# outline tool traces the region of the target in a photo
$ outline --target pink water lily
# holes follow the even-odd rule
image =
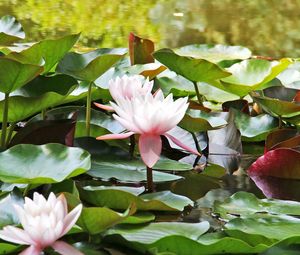
[[[173,100],[173,95],[169,94],[165,99],[161,90],[159,90],[154,96],[150,93],[142,94],[135,94],[132,98],[119,97],[115,104],[111,102],[112,109],[117,113],[112,115],[116,120],[120,122],[122,126],[128,130],[128,132],[119,134],[109,134],[97,137],[98,140],[121,139],[125,139],[135,134],[139,134],[139,149],[143,162],[150,168],[152,168],[158,160],[161,154],[162,146],[161,135],[168,137],[170,139],[176,144],[182,148],[195,154],[200,155],[199,152],[185,145],[169,133],[168,132],[176,126],[183,118],[188,107],[187,97]]]
[[[82,206],[81,204],[76,207],[68,214],[67,203],[63,194],[57,197],[52,192],[49,196],[48,200],[38,193],[34,193],[33,200],[26,197],[23,209],[18,205],[14,205],[15,208],[21,222],[23,229],[12,226],[7,226],[0,230],[0,238],[7,241],[24,245],[31,245],[19,254],[22,255],[39,255],[47,247],[51,247],[60,254],[65,255],[82,255],[84,254],[65,242],[57,240],[68,232],[76,222],[81,214]]]
[[[119,103],[119,100],[125,98],[130,99],[135,96],[140,95],[145,95],[149,93],[151,93],[153,86],[153,81],[149,81],[148,79],[143,82],[142,81],[143,77],[139,75],[136,75],[130,76],[125,75],[120,78],[118,77],[114,80],[110,80],[108,86],[109,84],[109,90],[112,97],[116,103]],[[113,107],[109,105],[105,105],[97,103],[94,103],[96,106],[104,110],[109,111],[114,111]]]

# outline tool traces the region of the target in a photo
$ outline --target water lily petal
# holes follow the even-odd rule
[[[42,251],[41,249],[36,247],[37,246],[31,246],[27,248],[20,253],[18,254],[21,255],[40,255]]]
[[[60,241],[56,241],[52,246],[53,249],[57,252],[63,255],[84,255],[83,253],[76,249],[72,246],[66,243],[67,242]]]
[[[162,147],[162,143],[161,139],[159,135],[144,134],[140,136],[139,141],[139,148],[142,159],[147,166],[151,168],[152,168],[159,159],[161,153]]]
[[[61,235],[62,236],[64,235],[71,229],[78,219],[81,213],[82,209],[82,204],[80,204],[74,208],[65,218],[63,222],[64,224],[64,229]]]
[[[35,244],[34,242],[26,232],[22,229],[12,226],[7,226],[2,229],[4,230],[0,230],[0,238],[3,240],[10,242],[19,244],[30,245]]]
[[[108,111],[114,111],[114,108],[112,106],[108,105],[106,105],[94,102],[94,105],[103,110]]]
[[[201,156],[201,154],[196,150],[187,146],[180,141],[178,139],[171,135],[167,133],[166,133],[163,135],[169,138],[177,145],[185,150],[190,152],[199,156]]]
[[[106,140],[121,139],[125,139],[129,137],[135,133],[133,132],[125,132],[127,133],[115,134],[108,134],[100,136],[95,139],[99,140]]]

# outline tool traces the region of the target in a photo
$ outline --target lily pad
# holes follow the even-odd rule
[[[176,72],[178,74],[183,76],[189,80],[195,82],[207,82],[219,79],[226,77],[231,74],[225,70],[221,68],[215,64],[204,59],[197,59],[178,55],[173,51],[169,49],[162,49],[153,53],[153,56],[161,63],[168,67],[172,71]]]
[[[275,118],[267,114],[263,114],[253,117],[234,109],[231,110],[234,112],[234,120],[236,127],[240,130],[242,137],[243,141],[261,141],[265,140],[267,136],[270,132],[278,127],[278,120]]]
[[[23,145],[17,145],[5,151],[0,153],[0,180],[9,183],[26,183],[35,184],[60,182],[64,180],[81,174],[90,169],[90,157],[89,153],[81,149],[68,147],[58,144],[48,144],[39,146],[35,145],[25,144]]]
[[[132,65],[139,64],[145,64],[154,62],[154,59],[152,55],[151,55],[154,50],[154,44],[151,40],[138,37],[132,33],[130,33],[129,38],[129,50],[131,63]]]
[[[239,63],[234,64],[234,65],[227,69],[227,71],[232,73],[232,75],[221,79],[221,83],[209,83],[212,85],[231,93],[242,97],[246,96],[249,92],[262,89],[266,87],[268,82],[275,78],[278,74],[288,67],[292,60],[286,59],[282,59],[277,62],[270,62],[265,60],[255,59],[251,59],[249,60],[245,60]]]
[[[4,16],[0,19],[0,45],[8,45],[21,39],[24,39],[25,37],[25,33],[23,29],[21,24],[15,19],[15,17],[8,15]]]
[[[6,58],[7,57],[0,57],[0,85],[1,83],[0,91],[4,93],[9,93],[23,86],[30,81],[40,74],[43,70],[43,67],[36,65],[28,64],[24,64],[14,60]]]
[[[185,115],[184,117],[179,124],[179,126],[191,132],[198,132],[217,129],[221,128],[227,125],[227,122],[222,118],[211,115],[211,114],[200,111],[194,110],[188,110]]]
[[[40,65],[42,59],[44,63],[44,69],[43,74],[48,73],[62,58],[73,46],[77,41],[80,35],[81,34],[74,34],[72,35],[68,35],[64,37],[57,39],[49,39],[41,41],[24,50],[20,52],[11,52],[7,57],[21,62],[31,64]]]
[[[222,218],[226,219],[236,217],[234,216],[239,216],[243,218],[259,213],[264,214],[268,213],[268,215],[277,214],[300,215],[300,203],[298,202],[281,200],[273,199],[258,199],[254,194],[246,192],[241,191],[234,194],[230,197],[226,199],[222,202],[218,201],[215,202],[213,208],[214,213],[219,214]]]
[[[191,57],[199,59],[204,59],[214,63],[216,63],[220,62],[224,60],[235,60],[240,59],[242,60],[247,59],[251,57],[251,52],[248,48],[240,46],[230,46],[218,44],[215,45],[211,44],[192,44],[194,45],[189,45],[174,49],[174,52],[178,54],[178,55]]]
[[[82,54],[71,52],[65,55],[58,65],[56,70],[57,72],[67,74],[77,79],[86,81],[93,82],[100,76],[104,73],[117,62],[122,58],[123,58],[127,51],[126,49],[120,48],[111,49],[107,48],[98,49],[97,50]]]
[[[129,205],[135,203],[137,210],[148,211],[148,210],[163,211],[182,211],[185,206],[193,205],[193,201],[186,197],[174,194],[169,191],[164,191],[146,194],[137,196],[138,195],[130,190],[125,190],[121,187],[112,187],[102,186],[98,187],[87,186],[82,189],[81,195],[85,200],[94,205],[104,207],[102,206],[108,207],[114,209],[126,209]],[[137,188],[139,192],[141,188]]]

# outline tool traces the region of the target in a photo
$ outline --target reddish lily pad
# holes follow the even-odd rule
[[[289,179],[300,179],[300,152],[294,149],[282,148],[273,150],[269,151],[265,154],[257,159],[250,167],[248,170],[248,174],[251,176],[270,176]]]
[[[265,147],[265,151],[268,151],[273,149],[282,148],[294,148],[299,146],[300,144],[300,136],[296,134],[298,134],[297,130],[293,129],[279,129],[269,134],[266,139]]]
[[[142,64],[153,63],[154,59],[151,53],[154,52],[154,44],[151,40],[147,39],[144,39],[137,36],[132,33],[130,33],[129,38],[129,52],[131,63],[132,65],[137,64]]]

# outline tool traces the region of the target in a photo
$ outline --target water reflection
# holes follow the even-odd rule
[[[246,46],[253,50],[255,54],[275,56],[290,56],[295,57],[300,55],[300,35],[298,31],[300,24],[299,12],[300,0],[290,0],[286,1],[274,0],[267,1],[255,0],[188,0],[184,1],[176,0],[137,0],[127,1],[117,0],[113,1],[103,0],[84,1],[80,0],[50,0],[46,1],[30,0],[0,0],[0,16],[7,14],[15,15],[24,25],[26,31],[32,41],[45,37],[60,35],[82,31],[82,43],[89,46],[113,47],[111,46],[127,46],[127,37],[130,31],[152,39],[161,47],[176,47],[182,45],[194,43],[219,43]]]

